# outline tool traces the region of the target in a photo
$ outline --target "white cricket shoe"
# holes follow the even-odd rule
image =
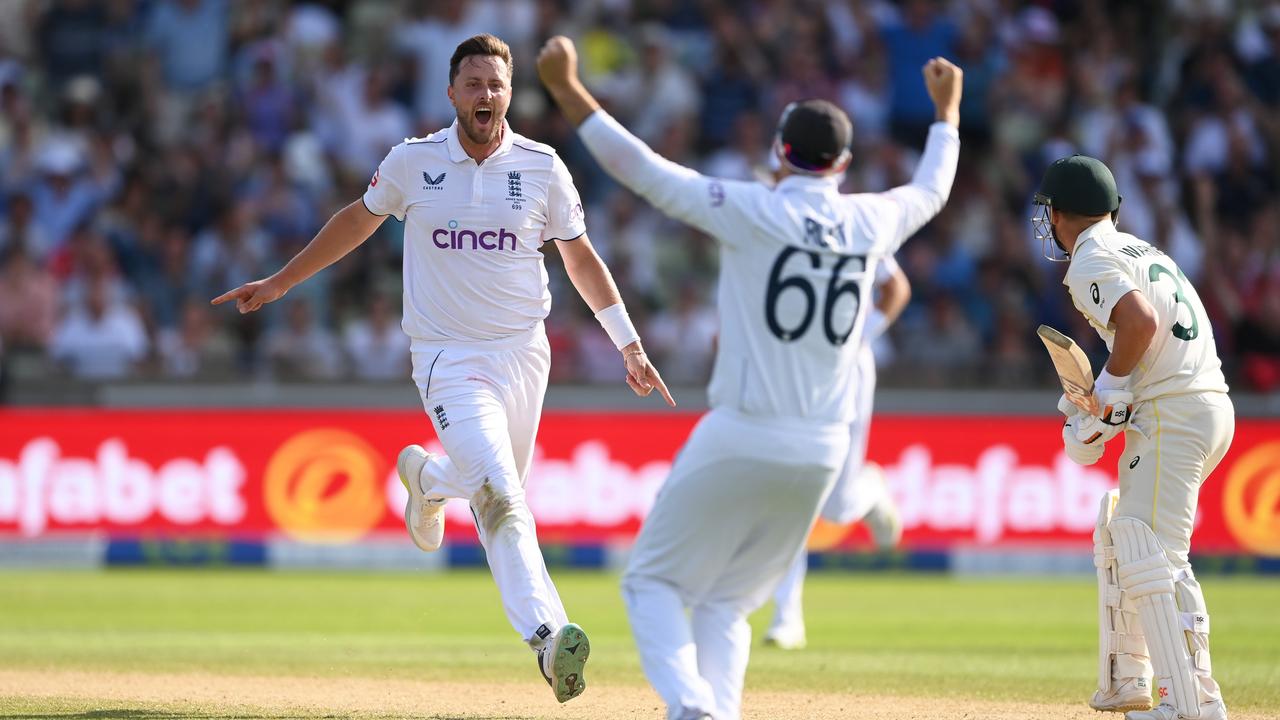
[[[867,527],[874,542],[878,549],[883,550],[893,549],[900,543],[903,533],[903,525],[899,511],[891,495],[886,489],[879,500],[861,520]],[[862,472],[877,475],[876,479],[881,485],[885,484],[883,469],[877,463],[867,462]]]
[[[1167,703],[1163,703],[1150,710],[1129,712],[1125,715],[1126,720],[1186,720],[1187,716],[1180,714],[1175,707]],[[1200,713],[1197,720],[1227,720],[1228,716],[1224,700],[1219,699],[1214,701],[1200,704]]]
[[[406,527],[415,545],[426,552],[436,551],[442,544],[445,520],[443,511],[446,499],[427,499],[421,489],[420,480],[421,471],[433,455],[418,445],[409,445],[400,452],[397,461],[397,469],[400,479],[409,494],[404,513]]]
[[[806,646],[806,631],[803,622],[794,622],[771,626],[763,638],[764,645],[772,645],[784,650],[800,650]]]
[[[1089,703],[1090,707],[1101,712],[1122,712],[1151,710],[1152,704],[1150,685],[1146,678],[1130,678],[1114,687],[1110,693],[1104,695],[1100,690],[1095,692]]]

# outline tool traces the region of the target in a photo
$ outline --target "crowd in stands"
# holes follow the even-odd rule
[[[1235,0],[353,0],[345,3],[268,0],[9,0],[0,4],[0,366],[15,357],[38,358],[23,366],[88,380],[146,378],[407,380],[409,344],[398,327],[402,225],[389,219],[363,247],[261,312],[243,316],[207,301],[227,289],[273,272],[306,243],[333,212],[360,195],[384,153],[407,137],[425,135],[451,123],[447,63],[457,43],[473,34],[491,31],[512,45],[516,71],[509,121],[518,132],[559,149],[585,201],[589,235],[612,269],[657,366],[671,383],[703,383],[714,355],[717,248],[709,238],[662,216],[608,179],[589,157],[538,85],[532,61],[544,38],[562,32],[578,41],[586,80],[615,116],[664,155],[712,175],[769,181],[768,155],[779,111],[791,100],[821,96],[842,105],[855,122],[854,161],[842,184],[847,191],[880,191],[909,180],[933,112],[919,75],[924,61],[941,54],[965,69],[961,165],[947,209],[898,253],[914,289],[909,310],[876,346],[886,380],[921,386],[1028,386],[1053,382],[1033,329],[1042,322],[1066,329],[1097,359],[1106,354],[1059,284],[1064,267],[1045,260],[1030,228],[1031,196],[1048,161],[1077,151],[1097,156],[1112,166],[1123,196],[1119,225],[1168,252],[1200,291],[1233,388],[1280,392],[1280,2]],[[553,382],[614,383],[623,379],[619,356],[568,283],[551,249]]]

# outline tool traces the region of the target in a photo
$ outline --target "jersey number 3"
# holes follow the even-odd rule
[[[1149,279],[1154,283],[1163,275],[1168,276],[1174,284],[1175,288],[1173,297],[1176,304],[1185,305],[1188,309],[1191,319],[1191,325],[1187,326],[1175,322],[1171,330],[1172,334],[1177,338],[1184,341],[1190,341],[1196,339],[1199,334],[1199,325],[1195,306],[1186,297],[1182,283],[1185,279],[1180,269],[1176,275],[1164,266],[1158,264],[1154,264],[1149,267]]]
[[[793,255],[800,254],[808,259],[810,268],[816,270],[821,267],[821,254],[789,246],[779,254],[771,269],[765,299],[765,316],[768,327],[774,336],[785,342],[797,340],[806,333],[813,321],[817,308],[817,295],[813,284],[802,275],[782,276],[787,262]],[[864,270],[867,259],[863,256],[841,256],[832,269],[823,306],[823,328],[826,338],[832,345],[841,346],[848,340],[856,323],[860,298],[860,288],[856,280],[842,280],[841,273],[850,261],[856,261]],[[788,289],[798,290],[805,298],[804,312],[800,321],[793,328],[784,328],[777,315],[777,307],[781,294]],[[853,321],[844,331],[838,331],[834,326],[834,312],[837,302],[842,295],[849,295],[853,301]]]

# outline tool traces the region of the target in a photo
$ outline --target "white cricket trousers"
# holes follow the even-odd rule
[[[1148,645],[1160,698],[1176,698],[1173,675],[1183,673],[1183,663],[1190,663],[1194,673],[1195,689],[1199,702],[1209,702],[1221,698],[1221,690],[1211,674],[1209,655],[1209,613],[1201,586],[1192,571],[1188,557],[1201,485],[1224,457],[1234,436],[1234,407],[1226,393],[1205,392],[1156,398],[1137,404],[1125,435],[1125,450],[1118,465],[1119,497],[1112,517],[1133,517],[1153,530],[1174,573],[1175,605],[1182,617],[1167,628],[1145,627],[1148,621],[1169,621],[1166,616],[1142,614],[1146,639],[1163,632],[1168,637],[1185,637],[1190,658],[1181,660],[1158,651],[1159,645]]]
[[[427,498],[463,498],[469,500],[483,548],[510,623],[526,642],[543,623],[553,632],[567,622],[565,610],[546,568],[536,536],[534,521],[525,499],[524,486],[528,476],[550,368],[550,348],[541,324],[518,337],[477,346],[432,346],[415,341],[412,351],[413,377],[446,455],[435,457],[426,465],[419,480]]]
[[[837,525],[847,525],[862,519],[889,491],[880,474],[864,474],[877,375],[874,354],[869,344],[864,344],[858,356],[855,405],[857,414],[850,426],[850,446],[849,453],[833,488],[821,508],[820,515],[823,519]],[[807,574],[808,551],[803,546],[774,593],[775,610],[772,627],[803,624],[802,598],[804,581]]]
[[[691,712],[710,713],[715,720],[736,720],[740,716],[741,694],[752,638],[746,616],[764,604],[805,541],[848,450],[848,426],[806,426],[794,419],[763,420],[715,409],[700,421],[679,454],[640,532],[622,582],[623,596],[645,674],[667,705],[669,719]]]
[[[1158,398],[1137,404],[1125,435],[1125,450],[1118,464],[1119,496],[1113,515],[1137,518],[1150,527],[1160,541],[1172,565],[1177,569],[1190,568],[1188,557],[1201,484],[1226,454],[1234,435],[1234,407],[1226,393],[1207,392]]]

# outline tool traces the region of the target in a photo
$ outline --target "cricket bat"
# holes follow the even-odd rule
[[[1094,378],[1088,358],[1072,339],[1055,329],[1046,325],[1040,325],[1036,332],[1048,351],[1056,370],[1064,392],[1068,400],[1088,414],[1095,416],[1099,413],[1098,403],[1094,393]]]

